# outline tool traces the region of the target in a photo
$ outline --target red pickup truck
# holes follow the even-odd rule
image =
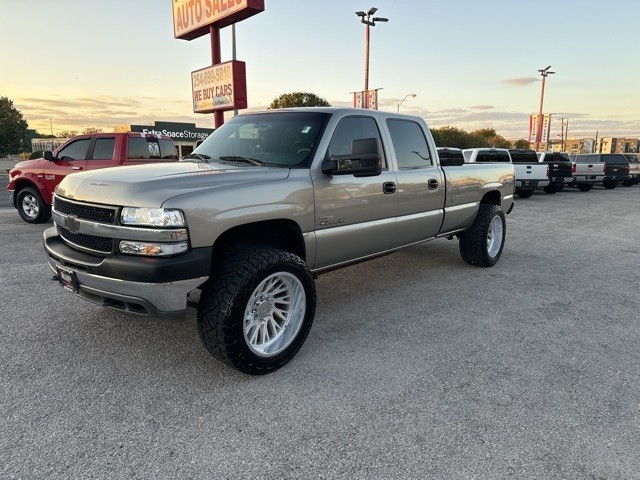
[[[24,161],[17,164],[9,173],[9,182],[7,189],[12,193],[12,203],[22,218],[29,223],[43,223],[50,220],[52,196],[56,186],[69,174],[76,172],[118,166],[136,165],[144,163],[178,161],[177,151],[171,137],[160,135],[123,132],[125,133],[105,133],[82,135],[73,137],[53,152],[45,151],[43,158]]]

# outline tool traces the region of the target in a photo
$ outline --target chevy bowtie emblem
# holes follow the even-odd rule
[[[72,215],[65,217],[65,228],[72,233],[77,234],[80,228],[80,223],[77,218],[76,216]]]

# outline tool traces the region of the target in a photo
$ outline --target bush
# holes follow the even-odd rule
[[[30,154],[29,159],[35,159],[42,158],[43,156],[43,151],[36,151]]]

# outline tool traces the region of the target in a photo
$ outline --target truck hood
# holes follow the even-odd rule
[[[27,160],[16,163],[14,167],[10,170],[22,171],[29,170],[35,170],[40,171],[44,169],[44,165],[48,162],[42,158],[38,158],[40,159],[35,159]]]
[[[148,164],[144,165],[108,168],[68,175],[56,188],[56,194],[73,200],[110,205],[141,207],[159,207],[168,200],[177,196],[203,190],[219,188],[242,184],[282,180],[289,176],[289,169],[272,167],[234,166],[217,163],[202,163],[178,162],[176,163]]]

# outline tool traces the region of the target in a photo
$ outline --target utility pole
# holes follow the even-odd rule
[[[540,141],[542,137],[543,125],[543,103],[544,99],[545,83],[547,76],[551,74],[555,74],[555,72],[549,71],[552,66],[547,66],[546,68],[538,70],[542,77],[542,82],[540,102],[538,118],[536,138],[536,151],[539,151]]]

